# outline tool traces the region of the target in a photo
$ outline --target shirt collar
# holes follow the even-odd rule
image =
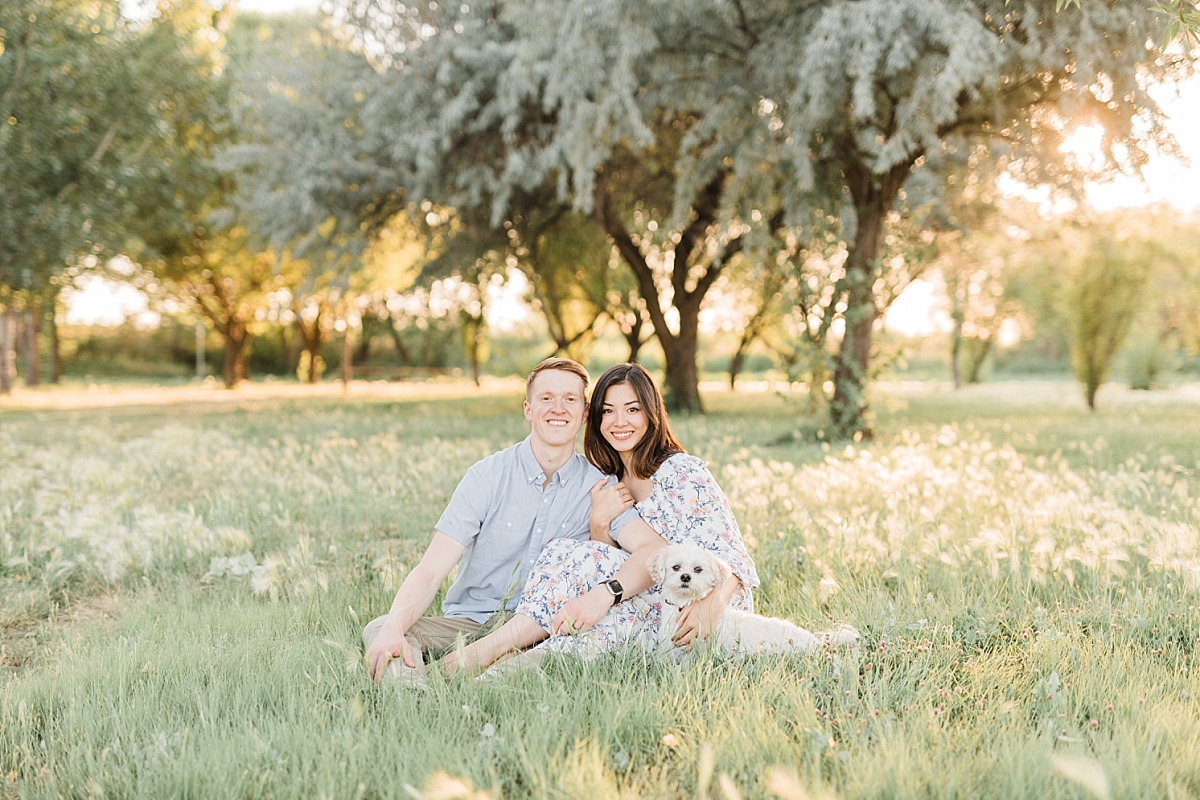
[[[546,482],[546,477],[532,450],[530,435],[518,447],[518,456],[520,464],[529,484],[535,484],[540,487]],[[555,474],[551,481],[561,487],[572,477],[579,467],[577,458],[571,457]]]

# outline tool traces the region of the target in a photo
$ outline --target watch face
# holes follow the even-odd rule
[[[615,596],[619,595],[623,593],[623,588],[619,581],[615,579],[613,579],[606,582],[606,585],[609,591]]]

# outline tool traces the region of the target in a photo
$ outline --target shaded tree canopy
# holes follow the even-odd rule
[[[199,133],[185,118],[206,94],[208,80],[221,69],[216,43],[222,17],[203,2],[163,2],[147,23],[131,23],[115,0],[84,3],[71,0],[19,0],[0,5],[0,285],[15,291],[38,291],[83,255],[117,252],[127,241],[126,223],[137,215],[139,199],[160,187],[174,167],[172,156],[180,139]]]
[[[383,0],[347,0],[336,7],[334,20],[378,71],[346,129],[359,132],[340,158],[351,160],[340,192],[304,191],[303,203],[350,226],[383,209],[427,198],[444,206],[485,208],[494,226],[515,213],[518,196],[548,187],[580,213],[596,213],[597,189],[616,160],[633,159],[644,171],[652,153],[669,153],[671,200],[663,224],[680,235],[703,214],[712,213],[704,235],[753,251],[766,248],[779,226],[800,228],[816,209],[841,221],[848,256],[834,283],[845,327],[834,357],[833,428],[838,434],[871,433],[865,390],[874,348],[871,336],[881,313],[881,252],[892,212],[907,182],[941,152],[981,139],[1001,141],[1010,151],[1011,170],[1026,180],[1059,184],[1078,179],[1083,169],[1057,148],[1078,124],[1100,122],[1105,129],[1103,170],[1137,170],[1151,148],[1171,149],[1159,108],[1145,90],[1148,82],[1183,76],[1192,61],[1156,51],[1166,19],[1145,5],[1096,0],[1060,14],[1051,0],[971,2],[964,0],[812,0],[805,2],[730,0],[697,13],[693,3],[549,0],[410,6]],[[685,290],[717,262],[683,264]],[[679,136],[677,148],[664,141],[665,133]]]

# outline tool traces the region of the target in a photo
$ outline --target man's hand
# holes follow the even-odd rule
[[[592,531],[604,531],[607,539],[607,532],[612,521],[624,511],[632,506],[634,502],[631,494],[623,482],[618,482],[611,485],[606,485],[606,480],[600,480],[590,489],[591,501],[591,511],[589,517],[589,526]]]
[[[369,675],[377,684],[381,681],[390,661],[396,658],[402,658],[406,666],[414,669],[417,665],[416,660],[419,656],[415,654],[403,631],[384,623],[365,655],[365,660]]]
[[[552,621],[550,631],[551,635],[569,635],[583,632],[594,626],[607,612],[612,607],[614,598],[605,587],[600,586],[569,602],[561,608]]]

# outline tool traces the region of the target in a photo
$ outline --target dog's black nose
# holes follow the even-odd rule
[[[690,582],[691,578],[690,574],[685,573],[679,576],[679,578],[681,583],[686,584]]]

